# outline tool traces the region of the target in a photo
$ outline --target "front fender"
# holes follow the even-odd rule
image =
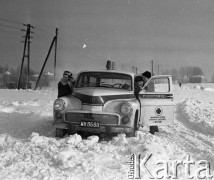
[[[66,97],[61,97],[57,99],[62,99],[64,102],[64,106],[65,106],[63,110],[59,111],[55,110],[53,106],[53,111],[54,117],[56,113],[64,113],[69,110],[80,110],[82,109],[82,105],[81,101],[77,98],[72,96],[64,96]]]
[[[78,110],[82,109],[82,105],[81,101],[77,98],[73,96],[64,96],[66,97],[62,97],[59,99],[63,99],[65,103],[65,109],[61,112],[64,112],[68,110]]]
[[[127,99],[113,100],[106,102],[103,108],[103,111],[107,112],[114,113],[118,114],[120,117],[120,121],[121,123],[121,119],[125,116],[121,113],[121,105],[125,103],[128,103],[132,105],[133,109],[132,113],[129,116],[130,120],[128,124],[125,125],[132,127],[134,123],[135,115],[135,114],[138,110],[138,116],[139,118],[140,108],[140,104],[138,100],[134,98],[132,99]]]
[[[103,109],[104,111],[109,112],[120,113],[121,115],[120,109],[121,105],[125,103],[128,103],[132,105],[133,109],[133,111],[140,108],[140,105],[138,100],[136,99],[131,99],[127,100],[127,99],[122,100],[124,99],[121,99],[117,100],[112,100],[105,103]]]
[[[82,105],[81,101],[77,98],[72,96],[64,96],[66,97],[61,97],[57,99],[62,99],[64,102],[65,108],[63,110],[59,111],[55,110],[53,106],[53,116],[54,122],[60,122],[64,120],[64,116],[63,115],[66,111],[73,110],[80,110],[82,109]]]

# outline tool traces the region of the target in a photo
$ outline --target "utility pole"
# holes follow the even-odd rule
[[[31,28],[35,28],[32,25],[28,24],[24,24],[22,25],[27,27],[27,30],[26,30],[23,29],[21,30],[26,32],[26,35],[22,37],[26,38],[25,39],[24,44],[24,48],[23,53],[21,66],[19,78],[18,85],[18,89],[20,89],[21,78],[22,74],[23,66],[25,57],[27,57],[27,65],[28,63],[27,68],[27,85],[26,85],[28,89],[29,82],[29,78],[30,62],[30,42],[31,44],[30,38],[32,38],[31,35],[31,33],[33,33],[31,30]],[[26,53],[26,45],[27,47],[28,45],[27,50],[28,51],[26,56]]]
[[[55,73],[56,63],[56,52],[57,48],[56,50],[57,46],[57,40],[58,32],[58,28],[56,28],[56,34],[53,39],[51,43],[51,45],[49,49],[48,53],[44,62],[38,78],[35,86],[34,90],[36,90],[39,84],[40,79],[46,64],[49,57],[49,56],[54,44],[55,44],[55,54],[54,69],[54,73]],[[54,75],[55,78],[55,74]]]
[[[124,64],[122,62],[122,71],[124,71]]]
[[[29,24],[27,25],[29,30],[29,34],[27,38],[28,44],[28,53],[27,58],[28,56],[27,61],[28,61],[27,64],[28,68],[27,66],[27,88],[30,88],[28,87],[29,85],[30,68],[30,45],[31,41],[30,40],[32,37],[29,35],[34,32],[31,31],[31,28],[35,28]]]
[[[55,38],[56,36],[55,43],[55,50],[54,63],[54,85],[55,87],[56,73],[56,64],[57,50],[57,44],[58,32],[58,28],[56,28],[56,29],[55,33],[56,31]]]
[[[153,70],[153,59],[151,62],[151,71],[152,77],[154,75]]]
[[[159,74],[159,63],[158,65],[158,76]]]
[[[135,70],[135,67],[133,65],[132,67],[132,71],[134,74]]]

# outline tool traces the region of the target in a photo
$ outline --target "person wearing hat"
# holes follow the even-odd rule
[[[145,84],[148,80],[149,79],[151,78],[151,72],[147,71],[146,70],[143,74],[142,72],[143,82],[144,80],[144,86]]]
[[[135,77],[134,88],[135,86],[134,90],[135,90],[134,92],[136,97],[138,97],[139,92],[143,89],[142,88],[151,76],[151,73],[148,71],[144,71],[146,72],[142,73],[142,75],[139,75]]]
[[[146,83],[151,77],[151,73],[148,71],[144,71],[146,72],[142,73],[143,81],[144,82],[143,85],[143,87]],[[152,82],[148,84],[147,87],[146,87],[143,89],[147,92],[154,92],[155,88],[154,87],[154,82]]]
[[[74,80],[72,76],[72,73],[69,71],[64,71],[63,76],[59,82],[58,85],[58,98],[72,94],[73,90],[73,86],[75,81]]]

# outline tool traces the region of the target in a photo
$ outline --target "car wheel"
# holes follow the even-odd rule
[[[65,129],[56,128],[56,137],[62,138],[63,137],[67,134],[67,130]]]
[[[150,132],[151,134],[155,134],[155,132],[159,132],[158,126],[150,126]]]
[[[135,116],[134,127],[133,132],[129,133],[128,132],[126,136],[129,137],[135,137],[135,130],[136,132],[139,128],[140,127],[138,119],[138,114],[136,111]]]

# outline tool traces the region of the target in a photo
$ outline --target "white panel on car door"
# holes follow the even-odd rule
[[[143,90],[139,93],[139,97],[141,104],[141,119],[140,124],[143,125],[151,126],[158,125],[169,125],[174,124],[174,107],[172,89],[172,83],[171,76],[154,76],[149,80],[143,88]]]

